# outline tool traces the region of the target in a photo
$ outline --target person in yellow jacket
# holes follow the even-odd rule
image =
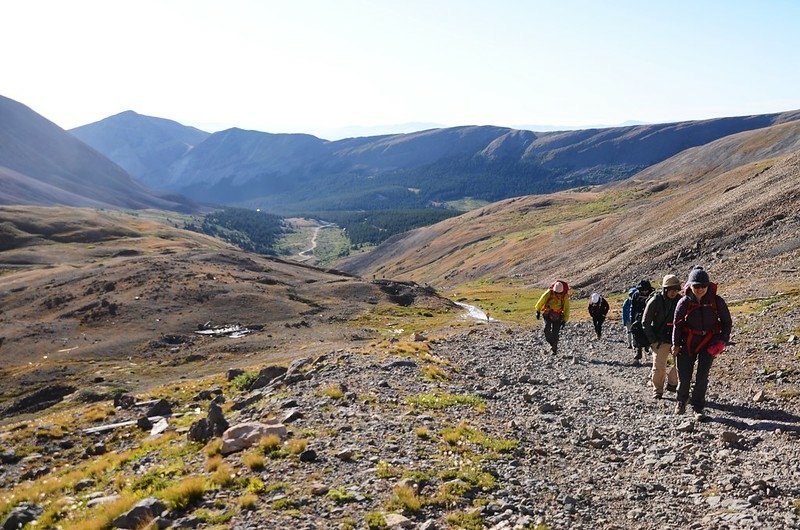
[[[558,280],[542,294],[535,306],[537,319],[544,317],[545,324],[544,329],[545,338],[550,345],[553,354],[557,354],[557,348],[561,329],[568,320],[569,316],[569,288],[568,283],[562,280]]]

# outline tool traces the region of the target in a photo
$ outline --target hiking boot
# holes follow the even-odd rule
[[[652,394],[652,398],[658,400],[662,399],[663,396],[662,393],[655,392]]]
[[[642,359],[642,352],[640,348],[637,352],[636,357],[635,355],[635,360],[639,360]]]
[[[703,411],[704,409],[702,406],[692,405],[692,408],[695,414],[702,415],[703,415]]]
[[[666,391],[669,392],[676,392],[677,390],[677,385],[666,384]]]
[[[680,401],[676,404],[675,413],[681,415],[685,413],[686,409],[686,402],[680,402]]]

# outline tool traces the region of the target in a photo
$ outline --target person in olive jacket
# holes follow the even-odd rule
[[[666,274],[663,279],[661,289],[648,299],[642,318],[643,329],[650,343],[650,349],[653,355],[651,374],[651,383],[654,399],[661,399],[663,394],[665,377],[667,381],[666,389],[670,392],[675,392],[678,384],[677,368],[673,365],[667,374],[667,366],[671,351],[673,324],[674,313],[679,299],[679,293],[681,289],[681,282],[674,274]]]
[[[708,273],[702,267],[696,267],[689,274],[685,294],[678,302],[675,313],[672,341],[672,353],[676,356],[679,378],[676,413],[681,414],[685,412],[687,402],[690,400],[690,386],[695,364],[697,364],[696,381],[691,393],[691,404],[695,413],[702,414],[706,403],[705,398],[710,370],[715,357],[721,353],[729,341],[732,328],[732,319],[726,303],[717,293],[717,285],[710,282]]]

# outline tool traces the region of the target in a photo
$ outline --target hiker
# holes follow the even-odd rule
[[[588,311],[592,318],[597,338],[600,339],[602,331],[602,326],[609,310],[609,305],[605,299],[598,293],[593,293],[590,298],[590,301],[588,307]]]
[[[634,287],[628,290],[628,298],[624,301],[622,310],[623,324],[626,330],[628,349],[633,349],[632,340],[631,328],[632,322],[632,316],[631,312],[633,299],[636,293],[636,288]]]
[[[560,280],[553,283],[554,284],[543,293],[535,305],[537,319],[544,317],[545,323],[544,330],[545,338],[550,345],[553,354],[556,354],[560,331],[569,317],[569,285],[565,282]]]
[[[665,376],[667,380],[666,388],[667,392],[676,392],[678,383],[677,368],[673,365],[667,374],[667,365],[671,353],[673,320],[676,306],[680,297],[681,282],[674,274],[668,274],[663,277],[661,289],[648,299],[642,318],[643,329],[649,342],[652,355],[651,383],[654,399],[661,399],[663,395]]]
[[[683,414],[690,399],[690,387],[695,364],[697,364],[695,383],[691,395],[692,408],[696,414],[702,415],[706,403],[705,398],[710,370],[715,357],[721,353],[729,342],[732,328],[732,322],[730,312],[723,298],[717,295],[717,284],[711,283],[707,272],[701,267],[696,267],[689,273],[685,295],[678,301],[675,313],[672,340],[672,352],[676,357],[679,380],[677,396],[676,414]]]
[[[648,298],[653,292],[653,288],[648,279],[642,279],[638,285],[632,299],[631,306],[631,332],[636,350],[636,355],[634,359],[634,365],[638,366],[642,357],[642,351],[649,346],[643,333],[641,321]]]

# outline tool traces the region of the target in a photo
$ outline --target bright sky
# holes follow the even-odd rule
[[[800,109],[800,2],[793,0],[582,0],[217,0],[0,0],[0,94],[25,104],[62,127],[70,128],[99,120],[125,110],[170,119],[211,132],[235,126],[269,132],[306,132],[323,136],[335,128],[424,122],[448,126],[472,124],[514,125],[541,124],[576,126],[637,120],[651,123],[775,112]]]

